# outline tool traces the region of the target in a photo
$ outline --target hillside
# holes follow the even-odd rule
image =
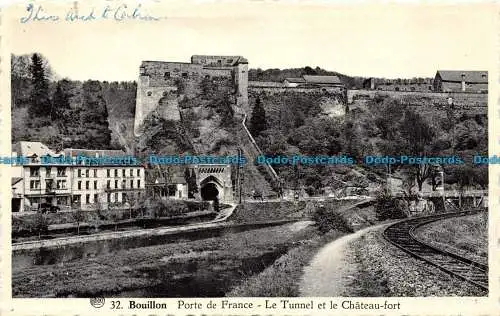
[[[422,98],[415,105],[404,98],[397,98],[386,95],[368,100],[356,100],[351,104],[345,116],[331,117],[322,114],[321,105],[324,97],[335,98],[321,94],[280,93],[272,94],[255,92],[250,94],[250,106],[253,107],[258,97],[265,108],[267,127],[256,139],[263,152],[269,155],[336,156],[346,155],[355,158],[356,164],[352,166],[320,165],[278,165],[274,168],[285,181],[285,186],[289,188],[303,188],[309,194],[335,192],[344,187],[351,186],[372,190],[385,180],[387,170],[385,165],[371,166],[363,164],[362,157],[369,155],[408,155],[451,156],[456,155],[463,158],[466,163],[462,165],[445,165],[445,182],[455,188],[463,186],[487,187],[487,167],[472,166],[471,161],[473,155],[477,153],[487,153],[487,118],[485,108],[475,108],[475,96],[464,96],[460,103],[461,108],[448,111],[444,107],[436,106],[430,99]],[[391,169],[394,174],[405,177],[418,177],[426,183],[432,182],[437,170],[427,170],[425,174],[418,174],[415,168],[406,166],[396,165]]]

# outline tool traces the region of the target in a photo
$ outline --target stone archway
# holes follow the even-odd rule
[[[216,184],[212,183],[208,183],[201,187],[201,196],[203,200],[214,200],[218,199],[219,195],[219,191]]]
[[[211,201],[219,200],[221,197],[221,193],[223,189],[223,187],[220,181],[217,177],[211,175],[204,179],[200,182],[200,193],[203,200],[213,200]]]

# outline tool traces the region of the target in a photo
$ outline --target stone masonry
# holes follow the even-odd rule
[[[134,124],[134,134],[138,137],[141,133],[141,127],[146,117],[153,111],[157,111],[160,116],[167,119],[176,121],[180,120],[178,101],[200,84],[202,80],[206,78],[219,77],[231,79],[234,86],[234,92],[237,100],[235,112],[240,113],[246,106],[248,102],[248,61],[240,56],[217,56],[195,55],[191,57],[191,63],[152,61],[145,61],[141,63],[138,83],[137,87],[136,110]]]

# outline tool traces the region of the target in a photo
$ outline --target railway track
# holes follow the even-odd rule
[[[414,257],[424,261],[445,272],[475,285],[488,292],[488,266],[458,255],[432,246],[416,238],[415,231],[420,226],[443,219],[460,216],[472,215],[477,213],[481,210],[466,211],[440,214],[406,220],[388,226],[383,232],[384,238],[397,247]]]

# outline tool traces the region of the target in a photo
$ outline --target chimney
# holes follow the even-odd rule
[[[463,72],[461,76],[462,80],[462,92],[465,92],[466,86],[465,78],[465,74]]]

